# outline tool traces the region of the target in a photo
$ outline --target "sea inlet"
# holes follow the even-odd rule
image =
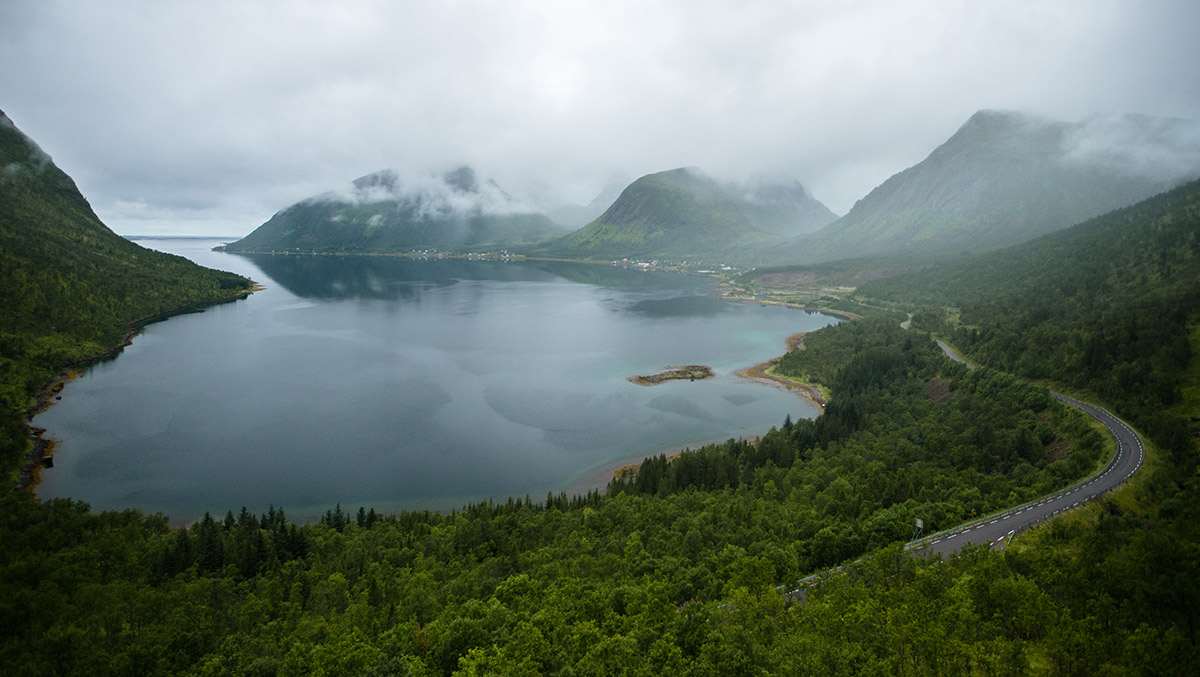
[[[37,494],[43,498],[64,496],[86,501],[95,509],[135,508],[168,514],[176,525],[246,507],[255,512],[282,506],[293,519],[310,520],[339,503],[346,510],[453,509],[475,501],[602,489],[614,468],[657,454],[735,437],[754,437],[792,417],[815,417],[817,408],[794,393],[735,376],[737,370],[783,354],[787,336],[838,322],[838,318],[791,309],[718,300],[711,278],[583,264],[415,259],[377,256],[237,255],[210,251],[221,240],[148,238],[139,244],[250,277],[267,287],[249,298],[150,324],[117,358],[93,365],[63,389],[62,399],[33,421],[58,442],[52,468],[45,469]],[[627,377],[661,371],[673,365],[706,365],[715,377],[640,387]]]

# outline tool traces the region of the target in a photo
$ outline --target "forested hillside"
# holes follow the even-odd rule
[[[604,259],[617,258],[728,260],[739,257],[744,259],[749,247],[782,240],[786,236],[812,231],[833,221],[837,217],[792,179],[754,180],[740,184],[719,182],[695,168],[678,168],[644,176],[627,186],[606,211],[582,229],[545,247],[545,251],[556,256]]]
[[[98,355],[120,345],[136,322],[198,302],[232,298],[250,291],[251,282],[237,275],[202,268],[183,258],[148,250],[114,234],[98,219],[71,179],[0,111],[0,290],[0,430],[0,476],[9,482],[28,443],[28,431],[21,417],[39,388],[69,364]]]
[[[1183,458],[1189,454],[1190,437],[1186,420],[1162,417],[1162,411],[1180,403],[1179,375],[1190,365],[1189,337],[1200,315],[1200,182],[1193,182],[1128,208],[1118,210],[1071,228],[993,255],[864,285],[856,296],[913,301],[926,305],[914,318],[914,325],[941,334],[976,361],[1031,379],[1046,379],[1091,392],[1137,422],[1159,442]]]

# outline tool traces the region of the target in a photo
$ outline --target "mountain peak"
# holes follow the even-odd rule
[[[794,248],[810,261],[890,254],[905,251],[933,255],[983,251],[1026,240],[1146,198],[1195,176],[1200,169],[1200,126],[1195,122],[1141,116],[1095,117],[1074,124],[1014,111],[981,110],[972,115],[948,140],[933,150],[925,160],[896,174],[858,201],[847,215]]]
[[[730,257],[732,249],[778,240],[787,235],[814,230],[834,220],[836,216],[823,205],[808,195],[795,180],[773,182],[766,179],[741,183],[718,181],[697,167],[681,167],[643,176],[627,186],[604,213],[587,226],[562,242],[560,247],[566,255],[621,257],[693,258]]]
[[[385,169],[355,179],[352,184],[357,191],[367,191],[374,188],[382,188],[390,191],[395,189],[399,182],[399,178],[396,172],[390,169]]]
[[[962,127],[983,126],[993,126],[1017,123],[1026,123],[1034,121],[1048,122],[1049,120],[1027,112],[1008,109],[980,109],[969,117]]]
[[[564,231],[546,216],[513,199],[491,180],[481,184],[472,168],[464,165],[444,174],[407,175],[402,179],[394,170],[382,170],[353,180],[351,191],[333,191],[307,199],[283,209],[244,239],[226,246],[226,251],[306,251],[360,253],[385,253],[424,249],[471,249],[506,248],[559,236]]]
[[[467,165],[463,165],[452,170],[443,175],[443,179],[447,185],[461,192],[468,193],[474,193],[479,192],[479,187],[475,171]]]

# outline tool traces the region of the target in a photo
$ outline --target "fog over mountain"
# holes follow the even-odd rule
[[[385,202],[412,202],[418,205],[419,216],[434,217],[447,214],[477,213],[487,215],[505,215],[521,213],[532,213],[536,210],[508,194],[492,179],[480,182],[472,168],[464,165],[441,174],[433,173],[410,174],[402,178],[395,170],[387,169],[356,179],[348,185],[309,199],[304,202],[332,201],[354,206]]]
[[[614,177],[605,186],[592,200],[585,205],[581,204],[563,204],[560,196],[546,211],[547,215],[558,223],[575,228],[581,228],[600,216],[620,195],[623,190],[631,183],[632,179]]]
[[[95,3],[82,0],[7,0],[0,10],[0,106],[73,176],[105,222],[121,233],[243,235],[281,208],[383,167],[411,168],[414,174],[436,173],[459,161],[496,180],[514,197],[538,209],[587,204],[617,175],[628,181],[665,168],[699,165],[723,180],[742,180],[759,171],[795,178],[839,215],[889,177],[921,161],[978,109],[1013,109],[1063,121],[1126,112],[1191,119],[1200,115],[1200,40],[1200,3],[1179,1],[1091,0],[962,2],[869,0],[769,3],[606,0],[425,3],[357,2],[348,7],[314,0]],[[539,186],[553,189],[557,204],[541,203]],[[1121,148],[1120,128],[1106,138]]]
[[[1161,118],[1137,114],[1097,114],[1084,119],[1067,130],[1059,146],[1065,163],[1086,166],[1100,167],[1131,178],[1147,180],[1165,185],[1177,183],[1200,175],[1200,119]]]
[[[780,235],[797,235],[817,230],[835,220],[837,216],[820,201],[808,193],[798,181],[781,174],[758,174],[742,180],[724,184],[725,192],[739,202],[742,211],[755,226],[763,230]]]
[[[564,233],[565,229],[503,191],[494,180],[479,181],[473,168],[462,166],[441,174],[412,174],[403,178],[394,170],[383,170],[358,178],[347,186],[303,200],[282,210],[248,236],[225,247],[229,251],[299,251],[359,253],[395,252],[416,249],[461,249],[492,248],[533,243]]]
[[[1096,115],[1079,122],[1064,122],[1012,111],[979,111],[922,161],[888,179],[855,204],[846,215],[824,229],[763,254],[781,262],[813,262],[889,254],[940,256],[983,251],[1021,242],[1147,198],[1200,175],[1200,121],[1135,115]]]
[[[789,235],[810,232],[834,220],[836,216],[792,178],[762,176],[739,183],[717,180],[699,168],[687,167],[649,174],[630,184],[602,214],[582,229],[551,245],[549,251],[557,255],[587,258],[654,258],[719,260],[743,254],[747,247],[780,241]]]

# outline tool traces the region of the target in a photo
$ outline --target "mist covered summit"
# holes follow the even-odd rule
[[[226,251],[280,252],[297,251],[332,253],[381,253],[426,249],[457,250],[490,249],[533,243],[564,234],[565,230],[545,216],[506,193],[492,180],[480,181],[471,167],[463,166],[442,174],[425,174],[402,177],[394,170],[383,170],[356,179],[345,189],[327,192],[286,207],[246,237],[225,247]]]
[[[894,254],[912,254],[935,257],[990,250],[1025,241],[1136,202],[1200,175],[1200,122],[1140,115],[1097,115],[1078,122],[1061,122],[1019,112],[984,110],[974,113],[949,139],[932,151],[924,161],[896,174],[858,201],[849,213],[818,233],[797,239],[766,256],[774,261],[811,262]]]
[[[801,184],[793,179],[764,177],[737,182],[722,182],[695,168],[679,168],[643,176],[625,188],[607,210],[587,226],[552,246],[551,250],[560,255],[583,258],[659,257],[683,259],[735,256],[747,249],[819,229],[838,218],[827,207],[807,193]]]

